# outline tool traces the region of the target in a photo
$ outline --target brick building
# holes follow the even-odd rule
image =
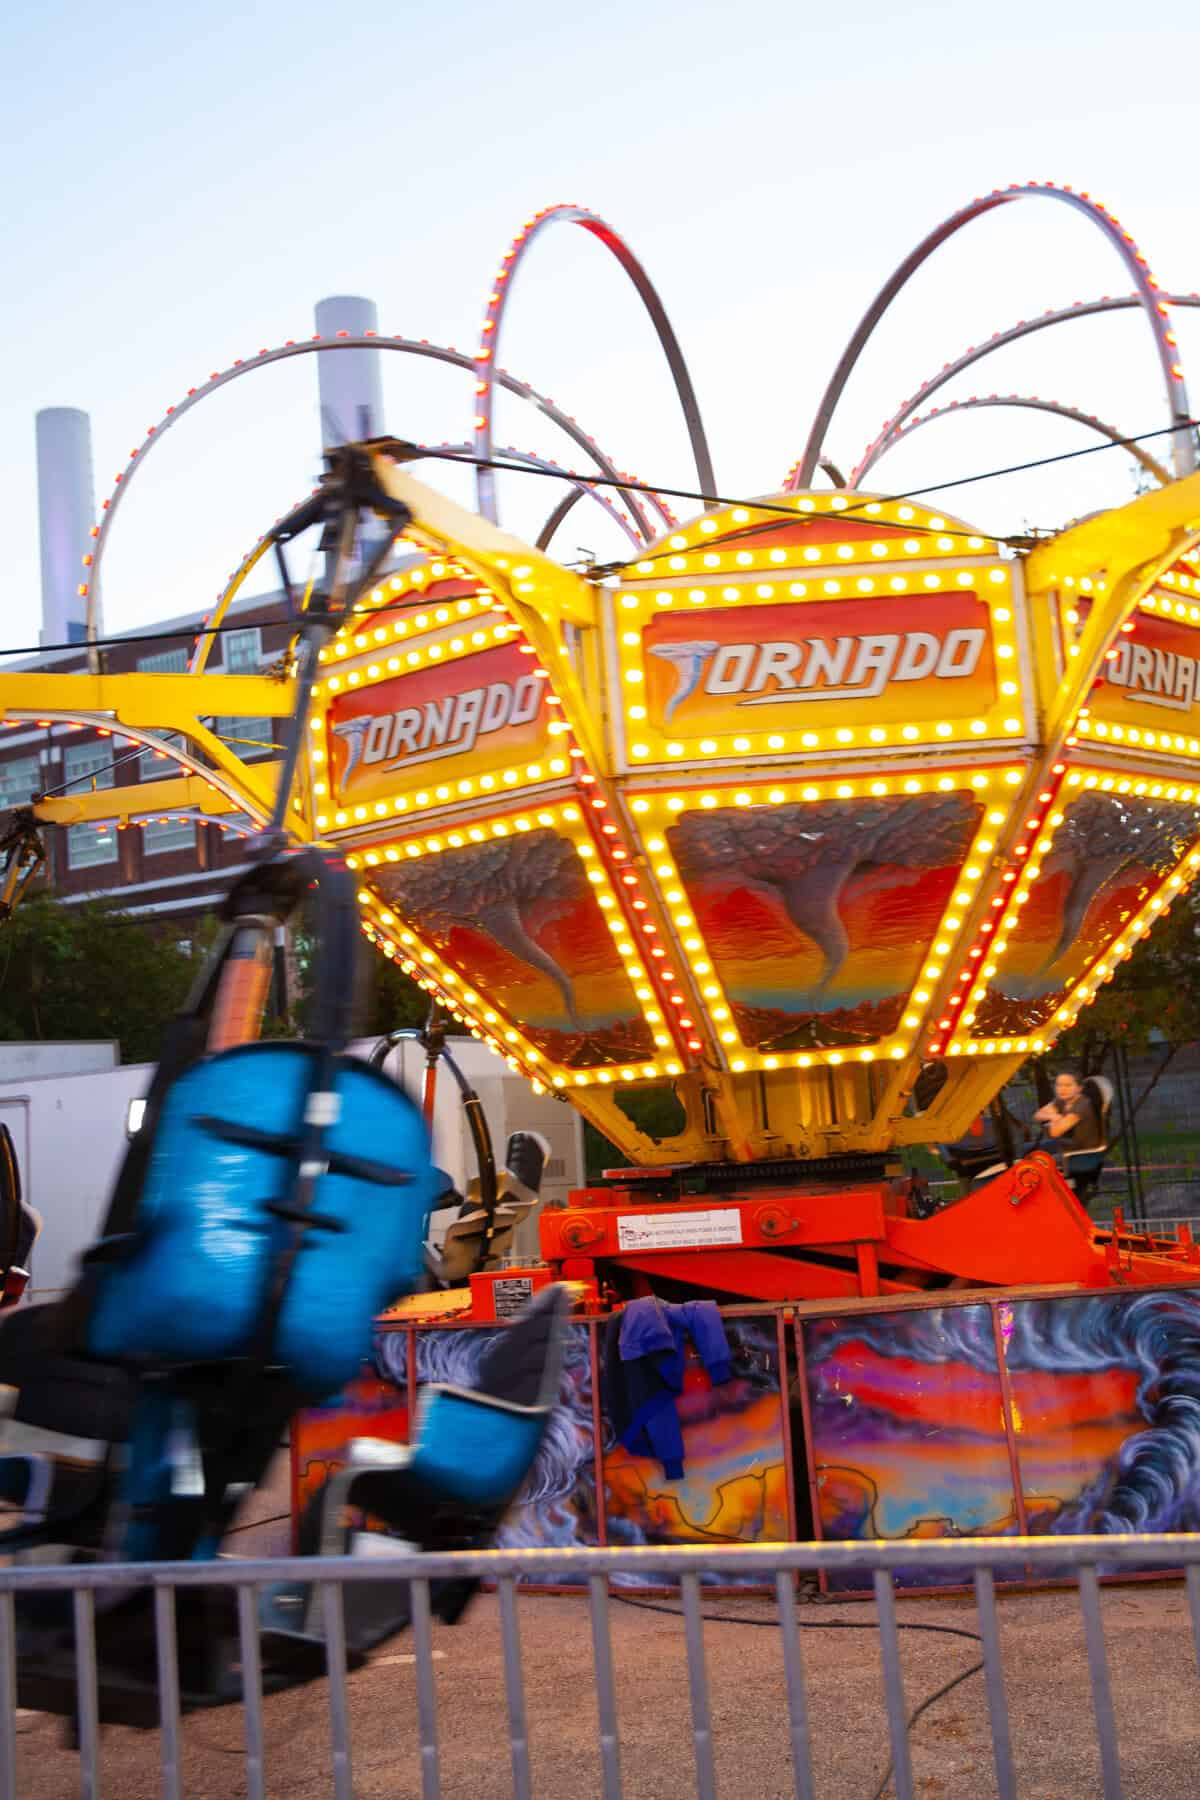
[[[177,918],[185,937],[187,924],[211,910],[245,862],[245,819],[222,824],[177,816],[121,825],[42,826],[47,852],[46,882],[65,905],[102,897],[132,915]],[[124,788],[160,778],[172,770],[166,758],[91,727],[21,722],[0,727],[0,813],[29,802],[36,793],[84,792],[91,786]],[[238,599],[230,609],[207,666],[213,672],[258,673],[279,660],[291,635],[280,594]],[[106,672],[185,672],[201,622],[198,614],[141,627],[128,645],[119,638],[107,642],[104,654]],[[227,718],[215,721],[216,734],[232,742],[246,761],[278,756],[286,720]],[[83,650],[41,654],[11,667],[65,673],[87,668]],[[159,632],[166,634],[157,642],[135,641]]]
[[[173,816],[102,828],[92,824],[42,827],[48,858],[45,881],[67,906],[101,896],[133,915],[178,920],[181,935],[217,903],[244,862],[248,819],[215,821]],[[9,667],[67,673],[85,668],[86,613],[80,587],[81,557],[90,547],[94,505],[90,426],[87,414],[70,407],[49,407],[36,416],[43,644],[78,643],[79,648],[44,653]],[[40,794],[83,792],[88,785],[128,787],[175,772],[166,758],[88,726],[0,721],[0,816]],[[384,428],[379,350],[348,347],[315,358],[320,422],[312,447],[375,435]],[[281,593],[238,598],[230,607],[208,662],[210,671],[247,674],[269,669],[282,655],[291,634]],[[198,614],[172,618],[125,635],[104,636],[103,665],[107,673],[186,671],[202,620]],[[318,302],[315,313],[316,337],[334,348],[338,338],[378,335],[378,317],[372,301],[339,295]],[[280,755],[287,721],[264,718],[218,718],[213,729],[249,761]]]

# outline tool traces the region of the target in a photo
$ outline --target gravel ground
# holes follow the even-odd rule
[[[1127,1800],[1195,1800],[1200,1793],[1200,1696],[1185,1597],[1179,1583],[1106,1588],[1102,1601]],[[1000,1618],[1019,1791],[1024,1800],[1088,1800],[1102,1791],[1078,1603],[1072,1592],[1001,1596]],[[723,1800],[782,1800],[793,1792],[779,1634],[741,1621],[772,1619],[769,1600],[711,1598],[704,1608],[740,1621],[709,1623],[705,1633],[718,1785]],[[871,1625],[873,1605],[849,1602],[800,1606],[819,1800],[871,1800],[883,1779],[889,1753],[875,1631],[827,1629],[832,1622]],[[601,1793],[587,1604],[574,1597],[529,1595],[518,1603],[534,1794],[552,1800],[590,1800]],[[681,1622],[635,1603],[611,1607],[624,1791],[629,1800],[682,1800],[695,1790]],[[434,1627],[443,1793],[458,1800],[497,1800],[512,1793],[497,1601],[484,1595],[456,1628]],[[401,1636],[348,1682],[355,1800],[406,1800],[420,1795],[411,1641]],[[916,1794],[981,1800],[995,1793],[984,1683],[974,1675],[929,1709],[911,1731]],[[268,1793],[319,1797],[332,1792],[327,1715],[322,1685],[270,1698],[265,1705]],[[246,1793],[238,1709],[189,1716],[183,1728],[183,1790],[190,1800],[237,1800]],[[59,1800],[80,1791],[78,1761],[63,1745],[62,1722],[24,1713],[18,1721],[19,1800]],[[155,1736],[113,1727],[103,1733],[101,1793],[125,1800],[149,1800],[162,1792]],[[975,1644],[957,1637],[903,1632],[905,1694],[910,1709],[978,1658]],[[898,1602],[901,1620],[975,1629],[974,1606],[968,1598]]]

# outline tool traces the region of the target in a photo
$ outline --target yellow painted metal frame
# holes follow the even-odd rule
[[[116,675],[62,674],[27,671],[0,671],[0,722],[86,725],[168,753],[195,783],[198,803],[201,785],[224,797],[230,808],[264,821],[271,813],[277,777],[275,766],[247,763],[202,721],[207,717],[288,717],[295,698],[290,684],[261,676],[164,674],[137,672]],[[50,821],[73,823],[114,818],[118,811],[155,813],[180,802],[164,798],[157,782],[130,787],[76,791],[42,803],[35,811]],[[293,806],[293,830],[300,839],[312,835],[304,812]],[[164,742],[165,733],[184,739],[180,745]],[[200,764],[200,755],[213,763],[212,769]]]
[[[883,539],[748,549],[742,536],[734,535],[735,548],[725,548],[720,529],[741,533],[780,522],[774,513],[748,507],[710,515],[665,540],[681,549],[659,561],[651,555],[626,569],[614,598],[612,631],[617,685],[609,704],[623,715],[617,766],[622,771],[713,769],[722,762],[776,762],[864,752],[968,749],[975,753],[994,744],[1018,744],[1026,735],[1012,565],[997,558],[993,544],[942,518],[892,503],[868,502],[854,522],[904,523],[907,535],[894,545]],[[729,735],[656,728],[644,703],[647,664],[643,639],[650,622],[666,613],[696,617],[698,635],[714,609],[726,617],[732,608],[746,616],[745,632],[754,639],[757,613],[782,605],[803,610],[835,601],[916,600],[956,591],[974,591],[988,611],[990,646],[997,663],[997,695],[983,713],[881,722],[877,707],[868,722],[849,701],[823,706],[817,729],[808,718],[803,729],[757,728],[743,722]],[[837,519],[836,496],[795,496],[797,517]],[[873,556],[901,550],[906,561],[873,561]]]
[[[405,535],[432,560],[380,580],[323,654],[308,759],[292,805],[294,834],[339,844],[360,874],[364,929],[517,1069],[578,1107],[635,1158],[663,1161],[876,1149],[958,1135],[1031,1051],[1053,1042],[1139,936],[1200,871],[1200,842],[1190,845],[1161,888],[1079,983],[1040,1037],[974,1041],[969,1016],[991,968],[1003,968],[1003,922],[1051,846],[1062,799],[1087,782],[1192,801],[1200,742],[1121,739],[1090,695],[1119,632],[1141,609],[1200,626],[1200,476],[1193,476],[1076,527],[1018,560],[1000,556],[994,543],[927,509],[858,495],[787,495],[797,516],[878,521],[882,536],[783,546],[751,540],[778,517],[764,506],[715,510],[673,532],[606,586],[586,581],[425,487],[382,454],[375,459],[380,482],[414,515]],[[729,1005],[686,906],[659,825],[677,809],[875,793],[970,789],[989,805],[899,1031],[860,1051],[756,1056],[730,1037]],[[915,718],[894,732],[834,719],[746,749],[736,742],[676,752],[635,715],[643,627],[669,609],[797,601],[929,593],[970,585],[988,601],[994,641],[1013,687],[982,720]],[[573,837],[607,911],[644,1018],[660,1038],[654,1057],[616,1070],[554,1068],[525,1033],[388,906],[371,875],[394,857],[435,854],[523,817],[541,825],[544,816]],[[329,790],[325,708],[333,696],[479,650],[476,633],[492,644],[520,635],[549,679],[568,754],[486,784],[461,769],[441,784],[398,776],[395,792],[362,806],[341,806]],[[159,749],[163,732],[180,734],[178,779],[46,800],[40,815],[66,823],[180,809],[268,815],[276,769],[246,762],[201,723],[206,716],[288,716],[291,685],[252,675],[57,675],[25,671],[0,675],[0,719],[83,722]],[[694,1043],[661,1026],[662,999],[615,876],[621,868],[668,948],[693,1019]],[[662,1145],[645,1138],[614,1103],[617,1091],[665,1081],[674,1083],[687,1115],[685,1132]],[[948,1078],[935,1102],[918,1116],[909,1099],[922,1059],[945,1058]],[[446,602],[422,599],[441,579],[478,584]],[[587,808],[605,807],[603,841]],[[646,756],[622,752],[644,740]]]

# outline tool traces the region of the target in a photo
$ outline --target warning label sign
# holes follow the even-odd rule
[[[742,1242],[741,1217],[736,1206],[727,1209],[696,1211],[675,1211],[620,1217],[617,1222],[619,1250],[692,1248],[725,1245],[736,1245]]]
[[[533,1292],[532,1278],[525,1276],[496,1279],[491,1286],[495,1316],[499,1319],[511,1318],[520,1312],[531,1299]]]

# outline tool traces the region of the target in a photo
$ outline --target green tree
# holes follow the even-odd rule
[[[198,966],[198,953],[182,947],[174,936],[97,901],[69,907],[45,895],[25,900],[0,930],[0,1039],[7,1041],[116,1040],[124,1062],[153,1061],[158,1055],[164,1024],[185,1000]]]
[[[418,1027],[424,1024],[429,1012],[429,996],[388,957],[364,947],[363,1001],[361,1006],[362,1030],[364,1036],[378,1036],[397,1029]],[[451,1020],[448,1027],[452,1032],[462,1030]]]
[[[354,977],[357,986],[355,1033],[364,1037],[381,1036],[393,1030],[423,1025],[429,1013],[429,995],[393,961],[361,941]],[[276,1019],[270,1027],[270,1035],[302,1036],[308,1027],[318,971],[316,959],[318,953],[310,909],[304,909],[292,929],[291,957],[293,990],[289,995],[288,1017],[283,1021]],[[451,1031],[462,1030],[452,1023]]]
[[[1047,1067],[1076,1066],[1083,1075],[1101,1072],[1115,1044],[1134,1054],[1156,1048],[1162,1053],[1151,1080],[1135,1101],[1135,1110],[1150,1093],[1179,1051],[1200,1037],[1200,895],[1189,894],[1181,898],[1102,986],[1075,1026],[1062,1035],[1050,1057],[1037,1059],[1041,1083],[1049,1094]]]

